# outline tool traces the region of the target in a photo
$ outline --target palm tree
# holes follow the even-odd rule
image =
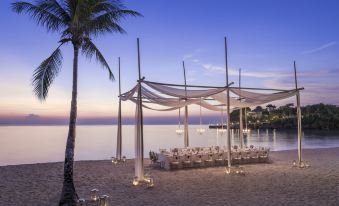
[[[71,43],[74,49],[73,64],[73,77],[72,96],[70,114],[69,127],[65,153],[64,168],[64,180],[59,205],[75,205],[78,198],[73,181],[73,172],[74,152],[76,132],[77,106],[77,89],[78,67],[78,59],[79,51],[88,58],[96,57],[96,59],[108,73],[111,80],[115,79],[108,64],[103,55],[92,41],[91,37],[96,37],[105,33],[125,33],[124,29],[120,26],[120,20],[128,16],[141,16],[138,12],[126,9],[122,3],[118,0],[38,0],[32,3],[22,1],[11,3],[13,11],[20,14],[25,13],[29,15],[39,25],[47,29],[47,31],[56,32],[60,33],[60,39],[59,44],[49,57],[42,62],[34,72],[32,83],[36,96],[43,101],[47,98],[49,88],[53,81],[60,71],[62,63],[62,56],[60,48],[67,43]]]

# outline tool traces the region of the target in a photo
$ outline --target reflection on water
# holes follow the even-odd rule
[[[0,165],[7,165],[31,163],[63,161],[67,131],[67,126],[11,126],[7,127],[0,127]],[[116,126],[77,126],[77,132],[75,160],[87,160],[108,159],[115,153],[116,139]],[[244,139],[245,145],[252,145],[270,147],[272,151],[295,149],[297,148],[297,138],[296,131],[275,130],[252,130]],[[144,129],[144,138],[145,158],[150,150],[158,151],[159,148],[168,148],[183,147],[184,143],[183,137],[176,134],[177,125],[146,125]],[[226,133],[220,133],[215,129],[209,129],[205,126],[206,132],[202,134],[197,134],[196,129],[201,127],[198,125],[189,125],[190,143],[192,147],[217,145],[222,146],[226,145]],[[309,131],[304,131],[303,148],[312,148],[339,147],[339,132]],[[134,125],[123,126],[123,154],[132,159],[134,155]],[[232,144],[239,145],[239,134],[237,130],[231,131]]]

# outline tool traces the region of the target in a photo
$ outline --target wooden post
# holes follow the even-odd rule
[[[227,145],[228,149],[227,153],[228,159],[228,167],[230,170],[231,164],[231,147],[230,130],[230,99],[229,88],[228,81],[229,83],[228,74],[228,66],[227,49],[227,41],[226,37],[224,37],[225,51],[225,58],[226,76],[226,81],[227,91],[226,89],[227,95]]]
[[[299,166],[301,166],[302,160],[302,133],[301,116],[300,99],[300,92],[298,90],[297,74],[296,69],[296,63],[294,60],[294,69],[295,83],[295,87],[297,92],[296,96],[297,106],[297,121],[298,145],[298,162]]]
[[[140,123],[139,127],[141,128],[137,128],[138,131],[140,129],[140,139],[136,141],[136,151],[138,152],[135,165],[136,166],[135,170],[137,171],[138,180],[143,180],[144,176],[144,151],[143,132],[143,118],[142,101],[141,86],[142,86],[141,82],[142,82],[141,72],[140,55],[140,51],[139,38],[137,38],[138,61],[138,70],[139,78],[138,85],[139,83],[138,96],[138,104],[139,110],[138,108],[139,115],[138,113]]]
[[[188,124],[188,107],[186,104],[185,108],[184,123],[184,144],[185,148],[188,147],[189,147],[189,141]],[[183,64],[184,79],[185,85],[185,101],[187,101],[187,87],[186,76],[185,65],[184,61],[182,62]]]
[[[239,114],[239,134],[240,144],[240,148],[243,148],[243,142],[244,144],[243,137],[243,126],[242,111],[242,109],[244,108],[240,107]],[[241,69],[239,69],[239,88],[241,88]],[[241,99],[242,99],[241,95],[239,95],[239,100],[241,104]],[[240,91],[241,93],[241,90]]]
[[[120,100],[121,92],[121,81],[120,60],[120,56],[118,59],[118,72],[119,90],[119,98],[118,113],[118,117],[117,134],[117,143],[116,158],[119,160],[121,160],[122,156],[122,130],[121,113],[121,98]]]

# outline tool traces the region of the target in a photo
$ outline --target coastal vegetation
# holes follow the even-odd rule
[[[247,123],[249,128],[265,128],[288,129],[293,129],[297,128],[296,111],[296,107],[291,103],[278,107],[274,105],[270,104],[265,107],[259,106],[252,110],[250,108],[246,108],[247,119]],[[333,130],[339,130],[339,107],[335,105],[324,104],[320,103],[320,104],[309,105],[301,107],[302,117],[302,125],[303,129]],[[231,113],[231,120],[234,125],[239,124],[239,110],[236,110]],[[245,114],[245,109],[243,109],[243,114]],[[243,118],[244,124],[245,126],[245,118]]]

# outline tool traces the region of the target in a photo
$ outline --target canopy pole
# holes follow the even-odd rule
[[[298,163],[300,167],[302,163],[302,133],[301,116],[300,99],[300,93],[299,90],[296,94],[297,108],[297,125],[298,143]],[[294,70],[295,82],[295,86],[296,90],[298,89],[297,74],[296,67],[296,63],[294,60]]]
[[[117,141],[116,158],[119,160],[121,160],[122,156],[122,130],[121,113],[121,99],[119,98],[118,112],[118,118],[117,137]],[[120,56],[118,59],[118,72],[119,90],[119,96],[120,98],[121,94],[121,81],[120,64]]]
[[[184,144],[185,148],[188,147],[189,147],[189,141],[188,124],[188,107],[186,104],[185,108],[184,123]],[[184,79],[185,85],[185,101],[187,101],[187,87],[186,76],[185,65],[184,61],[182,62],[183,64]]]
[[[229,87],[227,87],[227,122],[227,145],[228,149],[227,153],[228,159],[228,169],[230,169],[231,165],[231,147],[230,130],[230,94]],[[225,51],[225,59],[226,77],[226,84],[227,86],[229,81],[228,76],[228,66],[227,49],[227,41],[226,37],[224,37]]]
[[[239,130],[240,148],[243,148],[243,142],[244,144],[243,136],[244,138],[243,133],[243,126],[242,109],[243,111],[242,107],[240,107],[239,114]],[[241,68],[239,68],[239,88],[241,88]],[[239,95],[239,100],[241,103],[241,95]],[[240,91],[241,93],[241,90]]]
[[[138,62],[138,72],[139,76],[138,87],[138,112],[137,116],[138,120],[136,121],[137,126],[136,131],[137,132],[136,137],[136,145],[135,143],[136,151],[135,172],[135,176],[136,176],[138,180],[144,180],[144,152],[143,131],[143,112],[141,88],[142,77],[141,76],[140,52],[139,38],[137,38],[137,42]]]

